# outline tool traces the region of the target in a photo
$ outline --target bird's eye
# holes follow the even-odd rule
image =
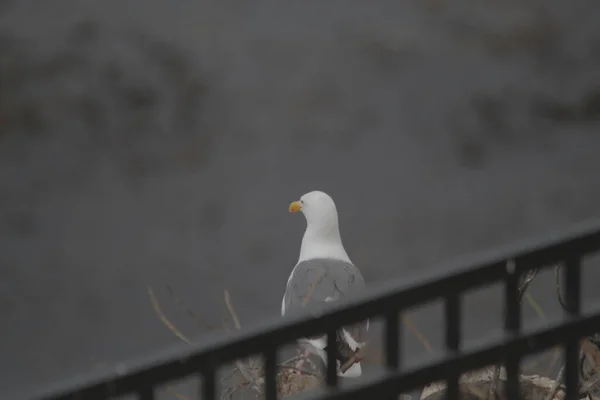
[[[304,205],[304,201],[302,200],[300,200],[300,204],[303,205]]]

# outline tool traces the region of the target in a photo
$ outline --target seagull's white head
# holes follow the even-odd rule
[[[337,210],[333,199],[325,193],[320,191],[312,191],[301,196],[300,200],[292,202],[289,207],[289,212],[296,212],[301,211],[304,215],[309,226],[322,227],[322,228],[333,227],[337,228],[338,224]]]
[[[307,222],[307,227],[303,238],[300,257],[300,261],[313,258],[334,258],[350,262],[342,244],[339,229],[338,216],[335,204],[332,198],[324,192],[318,191],[313,191],[303,195],[300,200],[292,202],[289,207],[289,212],[302,212]]]

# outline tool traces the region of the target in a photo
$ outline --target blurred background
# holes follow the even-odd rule
[[[350,256],[370,284],[441,269],[446,260],[562,229],[600,214],[600,23],[600,3],[585,1],[512,0],[326,1],[321,2],[166,0],[45,1],[1,0],[0,15],[0,392],[19,391],[156,351],[179,340],[160,322],[148,298],[147,287],[151,285],[166,314],[183,332],[199,341],[206,332],[170,300],[165,284],[210,324],[220,327],[226,312],[222,290],[229,289],[243,326],[279,315],[285,282],[297,260],[305,219],[287,212],[289,202],[312,190],[326,190],[337,202],[343,240]],[[469,336],[478,337],[501,324],[500,287],[465,300]],[[524,303],[525,318],[535,321],[559,312],[552,272],[538,276],[530,291],[544,313]],[[435,348],[441,341],[442,314],[431,310],[411,318]],[[591,259],[584,270],[586,303],[594,298],[600,271]],[[413,352],[424,349],[411,335]]]

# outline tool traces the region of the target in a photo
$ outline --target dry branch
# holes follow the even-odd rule
[[[207,323],[198,315],[191,309],[179,298],[175,294],[171,286],[167,284],[166,287],[169,294],[172,299],[175,303],[177,305],[185,311],[191,318],[195,319],[198,324],[202,326],[207,330],[211,330],[215,329],[215,326]]]
[[[148,285],[148,293],[154,309],[157,314],[163,323],[178,337],[182,340],[191,345],[191,342],[187,338],[187,337],[180,332],[166,317],[162,311],[151,287]]]
[[[168,386],[167,389],[168,391],[180,400],[193,400],[189,398],[189,397],[182,394],[173,389],[171,386]]]
[[[241,373],[245,380],[244,385],[248,384],[252,384],[254,389],[259,393],[262,393],[259,385],[259,376],[256,372],[255,368],[252,368],[251,364],[248,366],[241,361],[236,359],[235,363],[238,370]],[[224,291],[224,296],[225,302],[233,320],[237,330],[241,330],[241,325],[232,304],[230,295],[228,290],[226,288]]]
[[[191,345],[191,342],[169,321],[166,317],[162,311],[158,302],[151,287],[148,285],[148,292],[151,302],[156,313],[161,320],[167,327],[173,333],[179,338],[187,343],[187,344]],[[190,399],[178,392],[169,385],[168,384],[167,389],[175,395],[178,399],[183,400],[188,400]]]
[[[240,330],[241,329],[241,325],[238,318],[236,313],[232,305],[230,295],[227,289],[224,290],[224,295],[225,301],[230,313],[235,325],[236,329]]]
[[[407,316],[402,316],[402,319],[401,319],[403,323],[411,332],[422,344],[429,353],[432,354],[435,352],[433,348],[433,347],[425,336],[418,330]]]
[[[565,365],[563,364],[559,371],[555,380],[545,399],[546,400],[553,400],[556,395],[557,394],[560,387],[560,384],[563,378],[565,370]]]

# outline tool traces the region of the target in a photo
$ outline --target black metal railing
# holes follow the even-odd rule
[[[202,383],[199,393],[203,400],[214,399],[216,394],[216,370],[227,363],[259,353],[265,358],[265,392],[267,400],[276,399],[276,355],[279,348],[299,338],[326,332],[334,340],[336,328],[383,315],[385,321],[386,371],[375,378],[357,384],[348,389],[338,387],[335,365],[330,359],[326,376],[327,389],[310,396],[323,399],[349,399],[387,397],[417,389],[431,382],[445,380],[448,384],[447,396],[451,399],[458,399],[458,381],[461,373],[501,362],[506,366],[506,389],[510,399],[519,398],[519,367],[522,357],[559,345],[564,346],[566,365],[566,399],[578,399],[579,339],[600,330],[600,314],[581,315],[581,263],[583,256],[600,250],[600,221],[593,221],[551,237],[470,257],[436,270],[447,272],[427,279],[414,279],[369,292],[359,299],[332,306],[331,310],[319,316],[292,316],[275,320],[271,323],[244,330],[233,338],[216,337],[193,347],[176,346],[147,359],[119,366],[118,372],[90,375],[63,382],[30,396],[26,400],[105,399],[135,392],[140,400],[155,399],[155,389],[166,382],[200,374]],[[442,360],[410,369],[403,368],[401,355],[399,313],[409,308],[440,298],[445,302],[445,340],[446,352]],[[529,271],[552,266],[562,262],[566,291],[565,302],[568,314],[558,323],[524,334],[521,328],[521,307],[518,294],[520,278]],[[501,339],[488,340],[461,350],[461,300],[465,291],[504,281],[505,327]]]

